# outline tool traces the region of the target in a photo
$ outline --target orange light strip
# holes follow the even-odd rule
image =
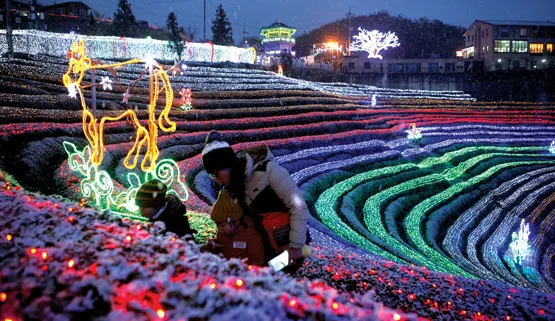
[[[99,123],[91,111],[87,106],[81,89],[89,86],[80,86],[85,74],[88,69],[101,69],[116,68],[131,64],[144,63],[143,59],[134,59],[120,63],[104,65],[94,65],[91,58],[87,57],[85,52],[84,41],[80,40],[78,44],[74,42],[68,56],[70,60],[68,70],[63,76],[63,82],[66,87],[75,86],[79,95],[83,112],[82,122],[84,134],[92,149],[91,162],[98,167],[102,162],[105,149],[103,139],[104,125],[105,121],[118,121],[127,116],[137,129],[134,145],[125,157],[124,166],[129,169],[136,168],[139,154],[142,148],[146,143],[147,150],[140,169],[146,172],[152,172],[155,168],[159,153],[157,145],[158,128],[165,132],[174,132],[177,125],[169,119],[169,114],[173,100],[173,93],[167,72],[158,64],[152,67],[149,79],[150,85],[150,100],[148,108],[148,129],[140,123],[135,111],[127,110],[116,117],[102,117]],[[156,104],[159,94],[165,90],[166,105],[156,121]],[[72,79],[72,74],[78,76]],[[162,88],[160,88],[160,83],[162,81]]]

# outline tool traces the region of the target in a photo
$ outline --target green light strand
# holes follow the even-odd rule
[[[75,145],[69,142],[63,142],[64,149],[68,155],[68,164],[70,169],[80,174],[83,178],[80,184],[83,196],[94,201],[93,206],[101,210],[110,210],[114,213],[130,217],[137,217],[142,218],[139,213],[139,209],[135,204],[135,196],[140,186],[145,182],[153,178],[158,179],[169,187],[168,193],[175,195],[182,201],[186,201],[189,196],[186,185],[181,178],[180,172],[176,162],[170,159],[163,159],[158,162],[153,172],[145,172],[143,180],[134,172],[127,173],[127,180],[129,188],[116,194],[114,186],[114,181],[106,171],[100,170],[91,163],[91,148],[87,145],[82,151],[78,151]]]

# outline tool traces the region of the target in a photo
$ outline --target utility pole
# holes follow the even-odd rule
[[[8,46],[8,56],[9,60],[14,58],[13,37],[12,33],[11,14],[11,5],[10,0],[6,0],[6,38]]]
[[[350,48],[351,34],[353,29],[352,27],[351,20],[353,13],[352,15],[351,6],[347,15],[348,17],[348,33],[347,50],[347,55],[350,56]]]
[[[204,25],[203,23],[204,29],[204,42],[206,42],[206,0],[204,0]]]
[[[242,34],[243,32],[243,40],[242,42],[244,43],[242,45],[243,47],[246,42],[246,35],[250,33],[246,32],[246,26],[244,23],[244,28]]]

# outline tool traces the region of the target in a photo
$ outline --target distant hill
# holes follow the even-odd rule
[[[377,29],[382,32],[393,31],[399,37],[400,47],[384,51],[381,55],[387,58],[450,58],[455,56],[455,51],[462,48],[464,44],[463,34],[466,29],[463,27],[446,24],[438,20],[430,20],[426,18],[412,19],[399,16],[391,16],[386,12],[380,12],[363,16],[352,16],[351,21],[353,29],[353,35],[357,35],[359,27],[369,30]],[[309,55],[313,44],[332,40],[340,42],[346,42],[348,37],[348,19],[346,18],[328,24],[297,37],[295,49],[298,57]]]

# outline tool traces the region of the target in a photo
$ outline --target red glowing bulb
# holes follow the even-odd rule
[[[141,229],[141,225],[137,224],[136,228],[139,230]]]
[[[31,254],[35,254],[37,250],[34,248],[33,247],[30,251]]]
[[[393,316],[393,319],[396,321],[402,320],[401,319],[401,315],[400,315],[397,313],[396,312]]]
[[[69,210],[67,211],[72,212],[73,210],[73,208],[71,207],[67,209]]]
[[[45,261],[48,256],[48,253],[44,251],[41,253],[42,260],[43,258]]]
[[[289,302],[289,305],[292,307],[294,307],[297,303],[295,299],[291,299]]]
[[[69,216],[68,219],[69,222],[72,223],[74,222],[74,217],[73,216]]]
[[[546,312],[542,309],[538,309],[538,313],[541,315],[542,315]]]
[[[335,302],[332,304],[332,308],[335,310],[339,308],[339,304],[336,302]]]
[[[1,292],[3,293],[0,293],[0,300],[1,302],[5,302],[7,299],[7,294],[5,292]]]
[[[7,234],[6,237],[7,240],[10,241],[13,239],[12,235],[11,234]]]
[[[172,237],[172,241],[175,241],[177,239],[174,237]]]
[[[28,197],[27,200],[29,203],[31,201],[31,197]]]
[[[242,287],[244,284],[243,280],[241,279],[237,279],[236,282],[235,282],[238,287]]]
[[[254,267],[252,265],[248,265],[247,269],[248,267],[248,270],[250,270]]]
[[[131,236],[128,235],[124,238],[128,241],[131,241],[132,237],[131,239]]]
[[[210,284],[210,288],[212,289],[216,288],[216,282],[215,284],[214,282]]]
[[[72,259],[68,261],[68,267],[71,268],[75,265],[75,261]]]
[[[160,318],[164,318],[165,316],[165,311],[162,309],[158,309],[157,312],[157,316]]]

